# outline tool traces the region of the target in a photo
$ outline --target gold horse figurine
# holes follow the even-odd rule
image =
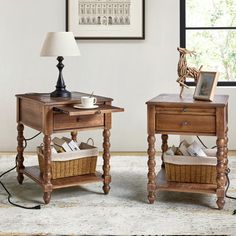
[[[178,77],[177,82],[180,84],[181,88],[180,95],[178,96],[182,97],[182,92],[183,94],[184,87],[189,88],[185,83],[187,77],[188,78],[194,78],[195,83],[197,83],[198,80],[200,75],[200,72],[202,68],[202,66],[201,65],[199,69],[197,69],[193,67],[188,67],[187,64],[186,55],[195,56],[197,56],[196,55],[195,51],[191,51],[184,48],[180,48],[178,47],[177,49],[180,53],[180,57],[179,59],[177,73],[178,71]]]

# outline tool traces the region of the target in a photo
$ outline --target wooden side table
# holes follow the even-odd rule
[[[180,99],[178,94],[162,94],[147,102],[148,132],[148,198],[150,203],[154,203],[155,199],[156,190],[161,191],[175,191],[184,192],[209,193],[217,195],[217,204],[219,209],[223,209],[225,202],[224,198],[225,194],[226,177],[225,173],[228,161],[227,156],[228,151],[227,146],[228,140],[227,135],[228,129],[227,125],[228,119],[228,96],[224,95],[216,95],[213,102],[199,101],[194,101],[191,95],[187,95]],[[162,140],[162,161],[163,161],[163,154],[168,148],[167,139],[168,141],[168,134],[189,135],[216,136],[217,138],[216,145],[217,143],[217,185],[207,184],[185,183],[169,182],[165,180],[164,163],[162,162],[162,169],[158,174],[156,180],[155,165],[155,134],[161,134]]]
[[[43,199],[46,204],[50,202],[51,196],[51,192],[55,189],[79,185],[85,183],[97,181],[104,181],[103,190],[105,194],[109,193],[111,180],[110,171],[110,154],[109,150],[110,146],[110,131],[112,124],[112,113],[124,111],[124,109],[122,108],[111,106],[113,99],[104,97],[96,96],[99,107],[95,109],[84,110],[73,108],[73,105],[80,103],[80,98],[83,96],[88,96],[88,94],[77,92],[73,92],[72,97],[68,99],[58,98],[51,98],[49,94],[26,94],[16,95],[17,99],[17,126],[18,134],[17,139],[18,143],[17,150],[18,154],[17,161],[18,183],[23,184],[24,175],[29,177],[42,187],[44,192]],[[104,152],[103,153],[103,173],[102,175],[98,173],[94,174],[55,179],[51,180],[51,137],[52,133],[70,131],[73,140],[76,140],[78,130],[97,129],[103,129],[103,136],[104,140],[103,145]],[[44,137],[43,141],[44,145],[45,171],[42,177],[40,174],[39,166],[25,167],[23,154],[24,150],[24,134],[23,136],[24,125],[30,127],[43,133]]]

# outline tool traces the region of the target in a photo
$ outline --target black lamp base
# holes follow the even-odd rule
[[[66,90],[56,89],[56,90],[51,93],[50,92],[50,97],[58,98],[59,97],[66,98],[70,98],[71,96],[71,92],[70,92]]]
[[[66,88],[62,74],[62,70],[64,66],[62,62],[64,58],[62,56],[58,56],[60,57],[57,57],[58,62],[57,67],[59,71],[59,74],[56,86],[56,90],[51,93],[50,96],[50,97],[59,98],[57,97],[65,98],[69,98],[71,97],[71,93],[64,88]]]

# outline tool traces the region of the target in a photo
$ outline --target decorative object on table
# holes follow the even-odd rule
[[[187,64],[186,55],[194,56],[196,55],[195,51],[191,51],[184,48],[180,48],[178,47],[177,49],[180,53],[180,57],[179,59],[177,73],[178,71],[178,77],[177,82],[180,84],[181,88],[180,95],[178,96],[182,97],[182,92],[183,94],[184,87],[189,88],[185,83],[186,82],[186,78],[193,78],[196,84],[198,80],[200,75],[200,72],[202,68],[202,66],[201,65],[199,69],[197,69],[193,67],[188,67]]]
[[[102,0],[104,1],[96,0],[66,0],[66,30],[74,33],[76,39],[145,39],[145,0]]]
[[[81,97],[81,105],[84,107],[90,108],[94,106],[97,101],[98,100],[94,97],[88,96],[90,97],[86,96],[82,96],[84,97]]]
[[[59,75],[56,86],[56,90],[49,95],[52,97],[60,97],[67,98],[71,97],[71,93],[70,92],[66,90],[66,86],[63,79],[62,70],[64,66],[62,62],[64,60],[64,56],[80,56],[80,52],[72,32],[49,32],[47,35],[42,48],[40,56],[55,57],[57,57],[58,62],[57,67],[59,71]]]
[[[81,104],[74,104],[73,106],[74,108],[83,109],[92,109],[100,107],[97,104],[96,106],[97,98],[93,97],[93,93],[95,92],[93,92],[88,96],[82,96],[81,99]]]
[[[200,74],[200,76],[197,85],[195,89],[194,95],[194,99],[199,100],[213,101],[219,75],[219,73],[217,72],[210,72],[202,71]]]

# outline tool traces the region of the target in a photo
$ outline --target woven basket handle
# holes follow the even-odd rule
[[[94,140],[91,138],[90,137],[87,141],[87,143],[88,145],[90,140],[92,142],[92,146],[94,146]]]

